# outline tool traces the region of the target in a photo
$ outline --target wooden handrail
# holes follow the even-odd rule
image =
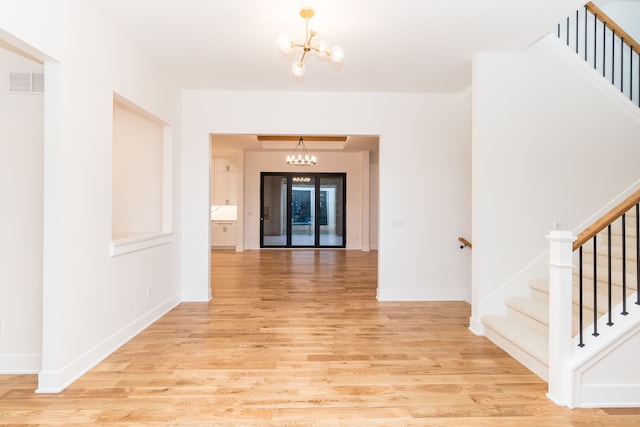
[[[607,28],[615,32],[617,36],[624,39],[624,42],[632,48],[634,52],[640,54],[640,43],[634,40],[631,36],[615,23],[613,19],[611,18],[593,3],[589,1],[585,6],[586,9],[593,14],[600,21],[606,24]]]
[[[465,246],[470,248],[471,250],[472,246],[471,242],[470,242],[464,238],[459,236],[458,241],[462,243],[462,244],[460,247],[460,249],[463,249]]]
[[[640,202],[640,190],[637,190],[618,205],[580,233],[577,237],[577,239],[573,244],[573,250],[576,250],[594,236],[625,213],[634,206]]]

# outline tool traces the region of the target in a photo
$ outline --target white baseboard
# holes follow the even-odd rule
[[[478,336],[484,336],[484,326],[480,320],[473,317],[470,317],[469,322],[469,330],[473,333]]]
[[[385,291],[381,292],[378,288],[377,299],[379,301],[397,302],[420,301],[467,301],[467,292],[460,290],[432,290],[408,291]]]
[[[62,391],[72,383],[103,360],[108,356],[176,306],[181,302],[177,294],[153,309],[109,337],[66,366],[61,369],[52,371],[42,370],[38,376],[38,388],[35,393],[58,393]]]
[[[0,374],[37,374],[41,369],[42,358],[40,354],[0,354]]]

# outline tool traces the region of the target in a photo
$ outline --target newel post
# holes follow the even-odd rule
[[[572,372],[570,366],[573,352],[572,341],[572,295],[573,243],[576,239],[570,231],[553,230],[547,237],[550,243],[549,270],[549,352],[548,375],[548,397],[557,404],[563,406],[573,407],[573,389]]]

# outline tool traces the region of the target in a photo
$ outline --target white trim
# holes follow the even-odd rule
[[[38,387],[35,393],[59,393],[119,348],[168,312],[180,303],[180,301],[177,295],[170,298],[155,308],[123,328],[88,351],[62,369],[54,371],[41,371],[38,376]]]
[[[162,159],[162,229],[163,233],[167,234],[173,231],[173,159],[173,129],[169,126],[163,126]]]
[[[619,384],[609,385],[599,385],[583,385],[581,389],[581,402],[587,403],[581,403],[580,407],[585,408],[595,408],[618,407],[618,408],[631,407],[637,408],[640,401],[640,385],[623,385]]]
[[[411,301],[468,301],[468,292],[461,290],[454,291],[444,290],[426,290],[403,292],[394,292],[393,290],[389,292],[381,291],[379,287],[378,290],[377,301],[384,301],[394,302]]]
[[[469,319],[469,327],[468,329],[473,333],[478,336],[484,336],[484,325],[480,320],[475,318],[471,316]]]
[[[172,242],[173,238],[173,233],[152,233],[148,234],[145,234],[130,236],[112,241],[111,246],[111,256],[117,256],[152,247],[166,244]]]

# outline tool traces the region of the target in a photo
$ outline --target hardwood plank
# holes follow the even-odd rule
[[[208,303],[182,303],[58,395],[35,394],[36,377],[32,375],[0,376],[0,425],[135,426],[187,425],[192,426],[502,426],[617,426],[640,425],[640,409],[570,409],[558,407],[546,398],[546,384],[483,337],[477,337],[468,330],[470,306],[463,302],[376,302],[377,253],[334,250],[280,250],[236,252],[219,250],[212,252],[212,301]]]

